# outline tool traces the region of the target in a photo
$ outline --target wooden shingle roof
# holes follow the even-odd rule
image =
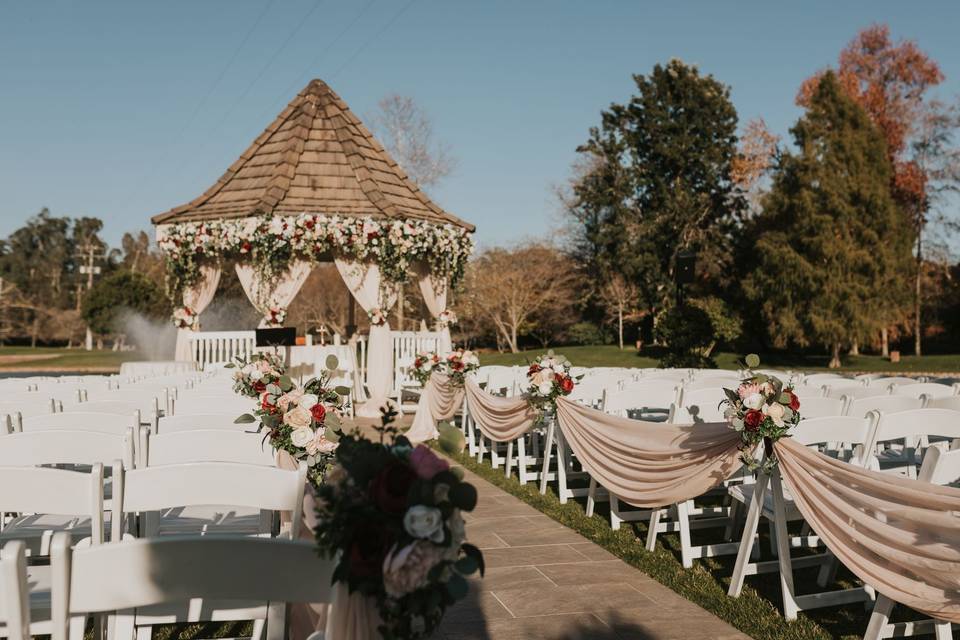
[[[307,85],[213,186],[196,199],[151,218],[154,224],[246,217],[267,214],[295,215],[303,212],[396,218],[413,218],[439,223],[451,223],[473,231],[473,226],[438,207],[411,180],[335,92],[323,81],[315,79]]]

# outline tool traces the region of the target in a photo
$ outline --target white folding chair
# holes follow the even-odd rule
[[[120,482],[115,481],[113,501],[115,512],[112,524],[113,539],[119,540],[126,530],[130,516],[137,513],[143,514],[139,528],[140,538],[169,535],[225,533],[235,535],[261,535],[270,533],[274,518],[264,518],[264,512],[291,512],[292,516],[290,527],[294,538],[299,532],[307,468],[304,462],[294,471],[258,465],[222,462],[203,462],[152,466],[125,472]]]
[[[922,407],[922,399],[900,395],[886,395],[864,398],[848,399],[845,415],[855,417],[863,417],[873,410],[886,413],[918,409]],[[801,416],[803,414],[801,401]]]
[[[890,388],[877,385],[866,386],[846,384],[836,386],[826,385],[825,396],[829,398],[841,398],[858,399],[888,396],[891,392]]]
[[[169,413],[174,397],[165,389],[160,391],[150,390],[139,390],[132,386],[123,389],[109,390],[93,393],[88,393],[85,402],[92,403],[104,403],[102,406],[111,406],[105,403],[124,403],[139,411],[144,419],[158,412]],[[127,409],[124,413],[129,413],[131,409]]]
[[[104,538],[103,501],[103,464],[95,463],[89,473],[62,469],[20,466],[0,466],[0,511],[24,514],[11,519],[0,533],[0,541],[22,540],[31,555],[49,555],[51,539],[56,532],[66,532],[75,543],[88,537],[93,544],[100,544]],[[114,467],[117,474],[122,467],[118,460]]]
[[[156,434],[164,434],[195,430],[210,430],[244,432],[249,430],[257,425],[245,424],[237,424],[236,419],[244,413],[250,413],[252,407],[248,406],[245,411],[234,413],[217,413],[183,414],[167,417],[160,417],[157,423]],[[209,407],[214,410],[217,407]]]
[[[891,376],[887,377],[867,378],[866,380],[868,385],[873,386],[881,386],[885,388],[894,385],[908,385],[926,381],[922,378],[912,378],[904,376]]]
[[[671,409],[670,421],[679,424],[685,424],[711,422],[724,422],[724,408],[721,403],[727,399],[723,388],[716,385],[692,389],[685,385],[681,388],[679,400]]]
[[[925,403],[923,406],[926,408],[933,408],[948,409],[956,411],[960,411],[960,396],[952,396],[937,398],[929,398],[924,396]]]
[[[931,408],[923,408],[889,413],[878,412],[878,420],[870,450],[874,456],[874,468],[905,475],[911,478],[917,478],[917,469],[922,451],[931,437],[947,438],[946,445],[960,438],[960,415],[951,409]],[[904,444],[901,448],[886,446],[878,449],[878,446],[900,441]]]
[[[958,391],[958,387],[932,382],[926,382],[924,383],[917,383],[896,385],[893,391],[893,394],[915,398],[923,396],[930,398],[940,398],[956,396]]]
[[[266,466],[270,467],[275,466],[275,456],[270,446],[265,444],[260,434],[237,431],[230,432],[213,429],[197,429],[152,435],[144,427],[141,431],[141,451],[145,452],[146,466],[181,464],[195,462],[226,462]]]
[[[842,398],[814,397],[808,397],[800,399],[801,404],[800,409],[801,419],[819,418],[823,417],[840,416],[844,415],[846,401]]]
[[[916,620],[901,622],[891,622],[890,618],[895,602],[879,592],[864,635],[864,640],[878,640],[886,638],[933,634],[939,640],[952,638],[951,623],[933,619]],[[925,452],[917,480],[938,485],[956,485],[960,479],[960,450],[945,451],[937,448],[930,448]]]
[[[5,544],[0,552],[0,635],[11,640],[29,640],[33,635],[50,634],[50,606],[45,607],[46,611],[38,611],[36,616],[31,615],[30,591],[27,582],[27,566],[25,544],[21,541],[10,541]],[[30,625],[35,616],[38,624]]]
[[[53,575],[53,598],[58,604],[53,613],[53,640],[82,640],[86,613],[108,613],[114,616],[114,633],[117,638],[132,638],[138,626],[171,623],[253,619],[266,622],[266,637],[270,640],[280,640],[289,636],[285,627],[287,603],[324,603],[330,600],[332,572],[336,561],[320,558],[313,542],[278,539],[212,537],[132,540],[71,551],[66,540],[59,537],[55,540],[51,568]],[[136,637],[146,637],[138,629]]]
[[[815,374],[805,375],[801,381],[801,386],[813,387],[818,388],[824,385],[829,385],[850,384],[855,380],[836,374],[824,373],[822,374]]]
[[[48,430],[63,430],[90,431],[113,434],[125,434],[128,428],[139,429],[140,423],[140,413],[135,411],[128,414],[72,411],[24,418],[20,426],[22,432],[27,433]]]
[[[250,412],[256,403],[255,399],[243,397],[233,394],[229,396],[203,395],[185,392],[173,401],[173,411],[167,415],[200,414],[215,412],[220,413],[233,413],[237,415]]]
[[[614,393],[608,393],[603,404],[603,409],[606,413],[656,422],[656,418],[669,421],[671,407],[677,404],[680,396],[681,382],[671,379],[658,379],[652,380],[644,377],[636,381],[625,382],[622,386],[621,390]]]

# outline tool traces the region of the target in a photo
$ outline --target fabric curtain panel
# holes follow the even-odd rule
[[[531,429],[537,417],[537,413],[523,396],[507,397],[495,396],[481,389],[475,380],[471,378],[466,381],[465,390],[469,413],[484,436],[495,442],[509,442],[517,439]]]
[[[412,443],[418,443],[430,440],[438,437],[437,422],[452,419],[462,405],[464,396],[463,390],[450,383],[449,377],[438,373],[433,373],[422,391],[412,426],[405,435]]]
[[[729,428],[728,423],[710,423],[691,425],[677,425],[648,422],[615,416],[559,398],[557,402],[557,420],[563,434],[582,467],[601,485],[618,498],[632,505],[645,508],[662,507],[697,497],[729,478],[742,464],[738,457],[740,434]]]
[[[182,305],[190,308],[198,314],[202,313],[211,303],[215,295],[221,276],[221,267],[217,265],[211,265],[205,264],[200,267],[200,277],[194,285],[184,290],[182,296]],[[189,329],[178,329],[175,351],[175,360],[182,361],[192,360],[192,356],[190,352],[189,339],[194,330]]]
[[[927,615],[960,624],[960,489],[937,485],[862,468],[830,458],[788,439],[782,439],[775,444],[780,471],[803,517],[840,561],[864,582],[889,598]]]
[[[387,401],[393,386],[393,346],[389,322],[370,328],[366,367],[369,398],[357,408],[357,414],[363,417],[379,417],[379,410]],[[397,299],[397,288],[383,281],[378,264],[335,258],[335,264],[348,289],[365,312],[378,308],[386,315]]]
[[[447,307],[448,283],[446,279],[432,275],[428,265],[420,264],[416,269],[420,291],[428,310],[435,320],[440,335],[438,349],[439,354],[446,354],[452,350],[452,341],[449,326],[439,326],[439,316]]]
[[[265,327],[269,325],[268,309],[272,302],[286,311],[312,271],[312,264],[306,261],[294,261],[287,270],[274,281],[269,283],[261,282],[254,266],[248,263],[237,263],[235,267],[236,273],[247,298],[262,316],[260,327]]]

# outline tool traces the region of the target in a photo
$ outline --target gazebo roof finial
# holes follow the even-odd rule
[[[412,218],[438,223],[451,223],[473,232],[472,225],[443,210],[415,185],[337,94],[322,80],[314,79],[299,93],[214,185],[196,199],[152,218],[154,224],[237,218],[266,214],[293,215],[305,212],[395,218]]]

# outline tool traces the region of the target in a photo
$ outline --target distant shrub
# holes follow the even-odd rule
[[[657,325],[657,338],[665,345],[665,352],[658,363],[663,367],[716,368],[716,363],[707,355],[715,342],[713,323],[709,314],[700,307],[685,304],[671,308],[661,316]]]
[[[593,323],[586,321],[581,321],[570,326],[566,332],[567,342],[572,345],[602,345],[607,343],[606,336],[600,327]]]

